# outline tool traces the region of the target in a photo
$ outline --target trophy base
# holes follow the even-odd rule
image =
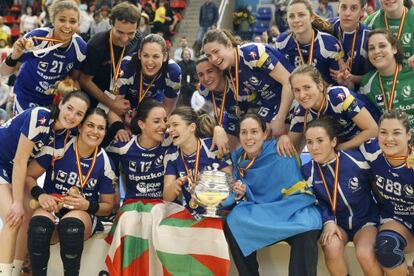
[[[215,207],[205,207],[206,211],[204,214],[202,214],[203,217],[220,218],[221,218],[221,216],[216,214],[217,208]]]

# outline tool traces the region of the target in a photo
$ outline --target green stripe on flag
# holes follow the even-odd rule
[[[210,270],[205,266],[197,260],[190,255],[184,255],[174,254],[157,251],[157,254],[161,262],[165,268],[168,272],[175,276],[186,276],[190,275],[195,276],[214,276],[211,270]]]
[[[191,227],[195,224],[199,222],[193,219],[183,219],[169,218],[165,218],[160,224],[160,225],[164,225],[182,227]]]
[[[129,266],[133,261],[141,256],[143,252],[149,249],[149,241],[145,239],[140,238],[131,236],[126,236],[123,238],[122,261],[122,265],[123,269]]]

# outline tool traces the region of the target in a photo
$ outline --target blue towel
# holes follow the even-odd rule
[[[269,140],[263,144],[262,151],[251,168],[246,171],[244,179],[240,176],[238,168],[245,168],[249,160],[238,160],[244,150],[240,149],[232,154],[235,179],[241,180],[246,186],[246,199],[234,207],[227,218],[227,223],[245,257],[257,250],[292,236],[308,231],[321,229],[322,225],[320,214],[315,206],[315,197],[309,190],[301,175],[296,157],[281,157],[276,151],[276,140]]]

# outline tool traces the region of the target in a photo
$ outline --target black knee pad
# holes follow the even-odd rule
[[[377,259],[381,265],[385,268],[391,269],[399,266],[405,261],[404,250],[407,244],[407,243],[403,236],[396,232],[392,230],[383,230],[378,233],[376,238],[375,251]]]
[[[47,267],[50,254],[50,241],[55,228],[54,224],[49,218],[42,216],[36,216],[31,219],[29,224],[28,233],[28,249],[32,265],[33,275],[46,275],[47,271]]]
[[[84,241],[84,233],[85,227],[83,223],[80,219],[74,218],[65,218],[61,220],[58,226],[58,232],[60,240],[60,252],[64,267],[65,275],[69,275],[71,276],[80,274],[79,273],[81,257],[83,249]]]

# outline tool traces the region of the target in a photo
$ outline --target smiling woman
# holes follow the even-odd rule
[[[149,34],[142,40],[140,51],[124,58],[121,68],[123,75],[118,79],[117,86],[121,92],[130,102],[132,109],[136,109],[144,98],[151,98],[163,103],[164,107],[168,115],[174,109],[180,89],[181,83],[181,68],[171,59],[169,59],[165,40],[160,35],[154,34]]]
[[[396,108],[401,108],[408,114],[411,127],[414,128],[414,93],[411,92],[414,86],[414,71],[404,64],[403,59],[403,52],[399,46],[397,38],[390,32],[384,29],[376,29],[371,32],[368,37],[368,57],[370,62],[376,70],[371,71],[364,76],[361,82],[360,93],[366,95],[370,102],[383,112]]]
[[[61,253],[65,274],[77,276],[79,273],[84,240],[89,239],[96,229],[97,221],[97,216],[108,216],[112,211],[114,200],[114,192],[113,181],[115,180],[114,167],[105,151],[99,147],[105,135],[107,125],[105,112],[99,108],[88,111],[84,120],[78,129],[79,135],[69,140],[65,137],[54,142],[56,144],[63,144],[62,156],[55,158],[55,151],[47,147],[29,164],[26,182],[34,198],[39,202],[40,208],[35,210],[28,227],[28,248],[32,266],[33,275],[37,276],[46,275],[49,256],[49,250],[50,244],[60,241]],[[43,188],[38,187],[36,179],[46,172],[46,176]],[[57,218],[58,227],[54,226]],[[51,239],[54,234],[55,239]]]
[[[20,244],[26,244],[27,225],[23,224],[19,234],[19,238],[16,243],[17,236],[24,215],[31,212],[24,209],[24,194],[25,180],[28,162],[35,156],[39,154],[42,150],[49,149],[53,155],[60,151],[64,146],[55,141],[62,139],[66,141],[71,133],[70,129],[78,126],[84,117],[90,102],[86,94],[79,91],[68,94],[57,104],[52,107],[52,110],[40,107],[29,109],[9,120],[0,130],[0,141],[2,141],[2,145],[0,153],[0,209],[1,219],[5,224],[0,233],[0,243],[3,247],[0,253],[0,268],[7,276],[11,271],[13,264],[13,259],[20,260],[24,260],[26,253],[26,246],[20,246]],[[18,250],[14,253],[15,245]]]
[[[79,27],[79,8],[76,3],[72,1],[65,0],[63,1],[56,1],[51,7],[51,17],[54,28],[44,28],[36,29],[28,33],[23,37],[18,39],[14,44],[12,54],[7,58],[6,62],[0,65],[0,74],[5,75],[16,73],[19,69],[14,87],[14,92],[16,96],[14,104],[14,113],[18,114],[29,108],[37,106],[42,106],[46,107],[52,104],[53,95],[48,94],[48,90],[58,81],[63,79],[68,76],[77,81],[80,73],[79,71],[81,63],[86,58],[86,44],[81,37],[76,34]],[[26,49],[25,46],[28,41],[33,41],[33,47]],[[46,40],[42,39],[33,39],[33,37],[47,38]],[[76,83],[76,87],[80,86]]]

